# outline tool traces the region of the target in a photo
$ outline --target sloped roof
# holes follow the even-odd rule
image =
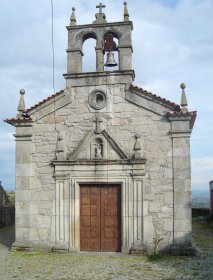
[[[146,90],[144,90],[144,89],[134,85],[131,85],[130,88],[130,90],[133,90],[140,94],[144,94],[143,95],[148,97],[152,99],[154,101],[155,101],[165,104],[167,106],[171,107],[174,111],[179,112],[181,111],[180,105],[177,104],[166,99],[161,97]]]
[[[170,110],[169,114],[175,114],[178,116],[181,112],[181,110],[180,105],[177,104],[159,96],[141,88],[137,86],[132,84],[130,87],[130,91],[133,91],[146,97],[152,100],[162,104],[170,108],[171,112]],[[35,109],[49,101],[59,96],[64,93],[65,90],[64,89],[44,99],[36,104],[32,106],[26,110],[27,116],[22,116],[24,117],[6,119],[5,122],[12,124],[12,125],[17,124],[21,122],[31,122],[32,120],[29,115],[31,111]],[[196,117],[196,112],[192,112],[190,113],[194,113],[194,121]]]
[[[32,118],[30,117],[19,117],[15,118],[8,118],[4,120],[6,122],[10,124],[15,126],[17,124],[23,123],[27,123],[32,122]]]
[[[54,98],[57,97],[63,93],[64,93],[64,90],[62,90],[44,99],[38,103],[27,109],[26,112],[29,113],[31,111],[35,109],[41,105],[42,105],[48,101],[49,101]]]
[[[197,115],[197,111],[193,111],[184,113],[181,111],[179,112],[175,111],[171,111],[167,113],[167,117],[175,117],[190,116],[191,118],[189,124],[189,128],[192,129],[193,129],[194,125]]]
[[[141,93],[147,96],[147,97],[151,97],[152,99],[156,101],[161,101],[159,102],[163,103],[168,106],[168,105],[174,108],[174,111],[180,112],[181,110],[179,105],[166,99],[161,97],[146,90],[144,90],[144,89],[134,85],[131,85],[130,88],[130,90],[133,90],[139,93]],[[27,109],[26,112],[30,113],[29,112],[35,109],[41,105],[42,105],[48,101],[64,93],[64,90],[62,90],[44,99],[38,103]]]
[[[54,98],[57,97],[63,93],[64,93],[64,90],[62,90],[44,99],[38,103],[27,109],[26,110],[22,117],[10,118],[5,119],[4,121],[10,124],[15,126],[17,124],[21,123],[25,123],[32,122],[33,121],[31,117],[30,116],[30,112],[40,106],[44,104]]]

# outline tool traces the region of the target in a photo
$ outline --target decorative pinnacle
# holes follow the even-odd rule
[[[63,137],[62,136],[58,136],[58,147],[57,152],[60,153],[58,152],[63,152],[64,151],[63,142],[62,143]]]
[[[136,140],[134,148],[135,151],[140,151],[141,149],[140,142],[138,141],[141,137],[141,135],[137,133],[135,135]]]
[[[134,150],[133,154],[133,158],[136,159],[140,159],[142,158],[141,151],[141,147],[139,139],[141,138],[141,135],[137,133],[135,135],[135,144],[133,150]]]
[[[187,106],[188,106],[186,95],[185,91],[186,85],[185,83],[181,83],[180,88],[181,86],[182,91],[181,100],[181,104],[182,110],[181,108],[182,113],[184,113],[188,112]]]
[[[182,88],[180,89],[185,89],[186,88],[186,84],[185,83],[181,83],[180,87]]]
[[[124,21],[129,21],[129,14],[127,6],[127,2],[125,0],[124,5]]]
[[[25,112],[25,104],[24,97],[25,91],[26,90],[22,89],[20,91],[20,98],[17,109],[18,113],[17,112],[17,117],[22,117],[24,112]]]
[[[76,24],[76,22],[75,9],[76,11],[75,7],[72,7],[72,13],[70,19],[70,24],[71,26],[75,26]]]

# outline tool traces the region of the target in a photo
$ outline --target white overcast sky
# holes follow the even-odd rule
[[[209,181],[213,179],[213,143],[212,138],[213,130],[213,30],[213,0],[128,0],[129,14],[134,26],[133,35],[133,65],[136,75],[134,84],[175,102],[180,104],[181,92],[179,85],[184,81],[187,85],[186,91],[190,110],[198,110],[198,115],[191,138],[192,182],[192,188],[204,190],[209,188]],[[26,106],[28,107],[53,94],[52,83],[51,23],[51,0],[0,0],[0,102],[1,106],[0,115],[0,179],[6,189],[11,190],[15,189],[15,143],[12,135],[16,130],[2,120],[8,117],[14,117],[19,99],[19,90],[24,87],[26,91],[25,100]],[[69,20],[73,6],[76,7],[77,24],[90,24],[95,18],[97,1],[91,0],[86,1],[54,0],[54,33],[55,55],[55,69],[56,91],[65,88],[65,80],[61,74],[66,73],[66,62],[67,32],[65,26],[69,24]],[[106,6],[105,11],[108,22],[123,21],[123,0],[107,0],[103,2]],[[89,55],[85,57],[85,64],[90,65],[94,56]],[[87,53],[91,54],[94,46],[87,42]],[[92,66],[84,69],[94,71]]]

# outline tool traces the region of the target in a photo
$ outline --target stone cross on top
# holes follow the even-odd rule
[[[106,6],[101,3],[95,7],[98,8],[99,8],[99,13],[96,13],[96,20],[92,23],[95,24],[102,24],[107,22],[106,19],[106,18],[105,14],[104,14],[102,9],[106,7]]]
[[[99,8],[99,13],[102,13],[102,8],[103,8],[107,7],[101,3],[95,7],[98,8]]]

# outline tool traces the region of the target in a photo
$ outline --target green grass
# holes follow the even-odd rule
[[[193,221],[192,226],[192,230],[193,240],[197,246],[204,250],[213,250],[213,222],[212,220],[208,220],[202,217],[198,217],[200,218],[194,218]]]
[[[163,257],[161,255],[153,253],[153,254],[148,255],[148,260],[151,261],[159,261],[163,260]]]
[[[14,226],[8,226],[10,227],[6,227],[0,228],[0,233],[5,233],[14,232]]]

